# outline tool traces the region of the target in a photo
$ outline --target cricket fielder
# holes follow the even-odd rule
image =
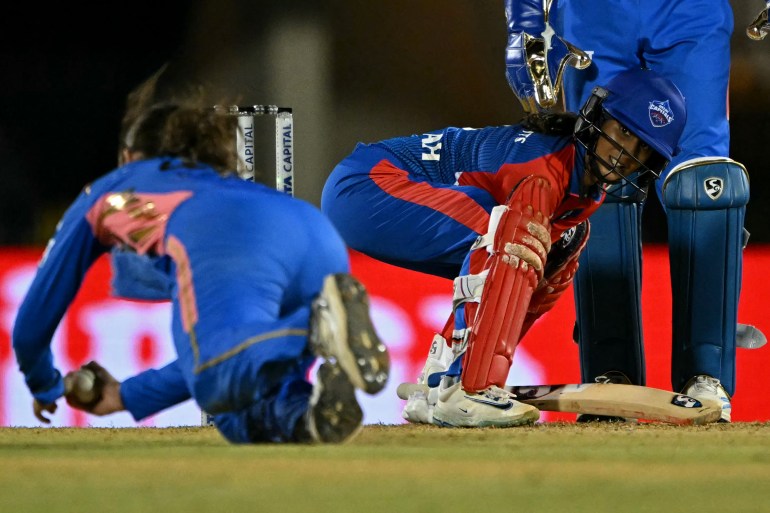
[[[105,385],[96,404],[74,404],[98,416],[127,409],[137,420],[190,398],[214,418],[215,425],[228,440],[237,443],[284,442],[344,442],[360,430],[363,415],[355,395],[355,388],[372,394],[384,388],[389,368],[388,352],[378,338],[369,318],[366,290],[348,272],[348,250],[330,222],[315,207],[267,187],[240,179],[235,173],[234,120],[198,104],[164,103],[147,108],[126,135],[124,164],[89,184],[67,210],[41,261],[34,280],[18,312],[13,332],[13,349],[32,396],[34,413],[44,423],[65,390],[64,380],[54,364],[50,344],[55,330],[92,263],[113,248],[166,260],[165,276],[172,298],[172,333],[178,359],[161,369],[147,371],[119,383],[104,370],[99,377]],[[324,358],[313,385],[305,376],[318,356]]]
[[[564,108],[574,111],[589,97],[594,86],[627,69],[644,68],[655,70],[678,85],[687,101],[688,117],[681,140],[682,152],[674,158],[655,188],[667,215],[673,309],[671,378],[673,390],[698,398],[716,398],[723,402],[722,421],[731,421],[730,397],[734,393],[737,311],[742,272],[742,249],[748,240],[743,221],[749,197],[749,181],[745,167],[729,158],[728,92],[730,39],[734,21],[728,0],[696,0],[689,2],[652,1],[543,0],[505,0],[509,39],[506,54],[506,75],[513,89],[525,106],[552,107],[540,99],[531,83],[538,78],[535,54],[563,73],[540,72],[540,80],[557,92],[563,75]],[[611,371],[626,376],[633,384],[645,384],[645,372],[641,306],[641,219],[645,196],[636,194],[612,194],[592,219],[593,236],[582,255],[574,286],[577,318],[575,336],[579,344],[582,379],[587,383]]]
[[[321,205],[350,247],[390,264],[454,279],[454,310],[442,332],[436,335],[432,349],[454,362],[440,387],[427,376],[423,376],[437,394],[435,408],[420,397],[420,411],[404,411],[408,419],[448,426],[507,427],[533,422],[540,417],[536,407],[519,402],[504,387],[517,343],[535,320],[549,309],[570,283],[589,233],[588,218],[604,200],[606,186],[620,182],[636,194],[643,194],[678,150],[679,139],[686,117],[684,100],[674,84],[652,72],[634,68],[595,89],[578,116],[571,114],[531,117],[525,124],[477,129],[451,127],[419,135],[400,137],[371,144],[361,144],[333,170],[324,187]]]

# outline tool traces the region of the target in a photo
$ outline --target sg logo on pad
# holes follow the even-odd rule
[[[704,184],[705,191],[708,196],[713,200],[718,199],[721,195],[723,191],[724,187],[722,178],[713,177],[705,179]]]

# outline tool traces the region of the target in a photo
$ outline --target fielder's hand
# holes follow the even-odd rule
[[[33,404],[33,411],[36,418],[40,421],[45,424],[50,424],[51,420],[43,413],[46,412],[50,414],[54,414],[57,408],[57,403],[43,404],[34,399]]]
[[[119,411],[124,409],[120,395],[120,383],[109,372],[96,362],[92,361],[82,366],[76,371],[68,373],[64,378],[65,398],[70,406],[99,416]]]

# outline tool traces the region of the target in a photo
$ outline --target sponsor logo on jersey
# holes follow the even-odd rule
[[[724,186],[722,178],[715,177],[711,177],[704,180],[704,186],[706,194],[713,200],[715,200],[719,198],[723,192]]]
[[[671,123],[674,119],[673,111],[670,106],[669,100],[663,101],[650,101],[648,111],[650,120],[653,126],[657,128],[666,126]]]

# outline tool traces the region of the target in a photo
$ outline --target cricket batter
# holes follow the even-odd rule
[[[551,107],[538,89],[557,88],[563,70],[565,109],[577,109],[590,95],[593,87],[624,70],[642,67],[654,70],[676,83],[687,100],[688,118],[681,140],[682,152],[675,157],[655,188],[667,215],[673,308],[671,377],[673,389],[699,399],[717,399],[723,402],[722,422],[731,421],[730,397],[734,394],[737,314],[742,272],[742,254],[748,235],[744,228],[745,209],[749,199],[749,181],[745,167],[729,158],[728,88],[733,14],[728,0],[696,0],[689,2],[652,1],[540,0],[505,0],[509,39],[506,54],[507,77],[513,89],[526,106]],[[624,374],[633,384],[645,384],[641,305],[641,218],[645,196],[634,194],[611,195],[592,220],[594,234],[582,256],[574,287],[577,316],[575,335],[579,343],[582,378],[585,383],[609,372]],[[532,54],[538,52],[549,62],[550,78],[534,78]]]
[[[601,205],[611,184],[622,183],[633,195],[642,194],[679,150],[679,140],[686,119],[685,102],[676,85],[654,72],[637,68],[624,72],[595,89],[578,116],[571,114],[535,116],[522,125],[470,129],[452,127],[428,133],[360,145],[331,172],[322,195],[322,210],[329,216],[350,247],[390,264],[454,279],[454,310],[441,334],[437,335],[432,348],[454,362],[440,388],[427,375],[423,377],[437,394],[435,408],[424,399],[419,410],[403,412],[410,420],[462,427],[507,427],[534,422],[540,417],[537,408],[519,402],[503,389],[517,344],[534,320],[550,309],[569,284],[577,266],[577,258],[588,237],[588,217]]]
[[[56,411],[56,402],[64,393],[64,380],[54,364],[50,345],[54,332],[92,263],[113,248],[166,260],[172,303],[172,333],[178,359],[162,369],[147,371],[119,383],[102,368],[99,377],[105,384],[98,403],[78,406],[99,416],[126,409],[138,420],[192,397],[210,415],[221,433],[234,443],[285,442],[344,442],[360,431],[363,415],[355,395],[355,388],[372,394],[384,388],[389,368],[388,354],[369,321],[368,298],[362,285],[349,274],[347,248],[330,222],[315,207],[264,186],[240,179],[235,173],[235,119],[202,105],[179,102],[156,104],[141,114],[126,135],[122,165],[86,186],[66,212],[39,265],[38,271],[20,308],[13,331],[13,349],[33,399],[34,412],[41,422],[49,422],[46,414]],[[312,385],[305,377],[318,356],[325,358]]]

